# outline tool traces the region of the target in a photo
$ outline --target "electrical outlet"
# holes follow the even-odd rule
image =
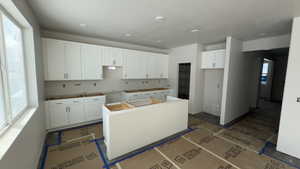
[[[300,103],[300,97],[298,97],[297,100],[298,103]]]

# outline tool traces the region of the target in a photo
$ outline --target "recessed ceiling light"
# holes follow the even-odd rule
[[[155,42],[160,43],[162,42],[162,40],[158,40]]]
[[[80,27],[86,27],[87,25],[83,23],[82,23],[78,25],[80,25]]]
[[[165,21],[165,17],[161,16],[156,16],[155,19],[156,21],[161,22]]]
[[[199,32],[201,30],[199,29],[193,29],[189,32],[196,33],[194,32]]]
[[[126,37],[130,37],[133,36],[129,33],[126,33],[125,35]]]

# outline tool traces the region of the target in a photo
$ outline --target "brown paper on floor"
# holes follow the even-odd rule
[[[210,135],[203,131],[199,130],[196,130],[192,132],[185,135],[185,139],[186,138],[198,144],[199,145],[225,159],[238,167],[244,169],[296,169],[292,167],[291,167],[284,163],[273,159],[264,155],[260,155],[254,152],[246,150],[246,149],[217,137]]]
[[[228,130],[226,129],[219,133],[218,136],[231,141],[239,145],[245,146],[246,147],[256,152],[258,152],[264,147],[265,143],[265,142],[261,140],[248,135],[242,134],[244,133],[237,132],[233,130]]]
[[[64,143],[74,139],[78,138],[92,134],[94,134],[96,140],[103,137],[103,133],[102,124],[94,124],[96,125],[92,125],[80,128],[74,129],[63,131],[61,137],[61,141]]]
[[[47,156],[44,169],[81,169],[85,168],[92,169],[97,169],[102,168],[104,164],[101,159],[95,143],[94,142],[90,142],[87,140],[83,140],[85,141],[80,141],[62,144],[57,146],[53,146],[48,148]]]
[[[246,121],[250,123],[262,126],[269,128],[269,130],[274,132],[275,131],[277,130],[279,125],[279,121],[277,120],[276,120],[269,118],[262,118],[264,119],[257,117],[254,116],[254,115],[250,115],[248,116],[242,120],[245,121]]]
[[[200,128],[208,130],[215,133],[220,131],[223,128],[219,126],[205,121],[194,117],[189,117],[189,127],[194,128]]]
[[[180,138],[162,145],[158,147],[159,151],[160,151],[169,158],[177,165],[182,169],[233,169],[236,168],[227,163],[221,160],[215,156],[194,145],[186,140],[182,138]]]
[[[274,132],[272,132],[266,128],[266,127],[250,123],[243,121],[240,122],[230,127],[229,130],[233,130],[237,132],[239,132],[243,134],[248,135],[255,138],[265,141],[274,135]]]
[[[150,150],[138,155],[123,161],[119,163],[122,169],[175,169],[175,167],[166,159],[158,152],[156,150],[152,149],[153,150]]]

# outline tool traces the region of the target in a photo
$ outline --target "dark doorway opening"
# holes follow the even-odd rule
[[[178,98],[185,99],[189,99],[190,87],[190,80],[191,64],[189,63],[182,63],[180,64],[179,65],[179,70],[178,87]]]

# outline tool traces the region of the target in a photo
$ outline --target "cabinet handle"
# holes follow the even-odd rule
[[[64,79],[68,79],[68,73],[64,73]]]
[[[64,104],[62,103],[55,103],[58,104]]]
[[[213,63],[213,67],[217,66],[216,65],[216,63]]]
[[[113,65],[117,64],[116,63],[115,59],[114,61],[113,59]]]

